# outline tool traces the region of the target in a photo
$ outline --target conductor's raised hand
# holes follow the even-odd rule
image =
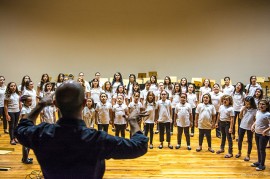
[[[40,99],[39,103],[37,103],[43,107],[48,106],[49,106],[53,104],[53,96],[54,96],[52,93],[51,95],[47,95]]]

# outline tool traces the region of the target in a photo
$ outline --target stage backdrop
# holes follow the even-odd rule
[[[55,78],[59,72],[77,74],[81,71],[85,72],[86,79],[90,80],[96,71],[100,71],[103,77],[111,77],[117,71],[121,71],[125,79],[129,73],[156,71],[161,79],[166,75],[191,78],[196,77],[207,77],[218,81],[225,76],[230,76],[235,84],[238,80],[248,84],[250,76],[254,74],[258,76],[269,76],[270,58],[270,1],[264,0],[202,0],[138,0],[134,1],[128,0],[101,0],[97,1],[81,0],[60,0],[56,1],[50,0],[43,1],[31,0],[0,0],[0,58],[1,68],[0,75],[4,75],[7,81],[20,82],[22,76],[26,74],[30,75],[35,83],[39,81],[42,73],[46,73]]]

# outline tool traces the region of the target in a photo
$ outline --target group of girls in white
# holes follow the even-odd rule
[[[141,90],[134,74],[130,74],[128,85],[124,85],[122,76],[120,72],[115,73],[112,81],[100,82],[100,72],[95,73],[95,77],[90,82],[84,81],[84,73],[80,72],[78,76],[77,80],[85,90],[86,105],[82,112],[82,117],[85,122],[87,127],[92,128],[97,124],[97,129],[107,132],[110,124],[116,136],[125,137],[125,132],[128,128],[127,117],[132,111],[136,110],[137,112],[146,111],[148,115],[137,122],[143,125],[143,130],[145,135],[150,137],[150,143],[149,148],[153,149],[154,126],[157,126],[155,133],[159,135],[159,149],[163,149],[165,132],[167,145],[170,150],[174,148],[171,142],[171,135],[175,126],[177,129],[177,143],[174,149],[180,149],[182,144],[182,133],[185,134],[187,150],[191,150],[190,137],[193,137],[195,133],[195,127],[198,128],[199,145],[196,149],[197,152],[202,152],[204,136],[206,136],[209,151],[213,154],[211,131],[216,128],[216,137],[221,138],[220,149],[216,151],[217,154],[224,153],[226,140],[228,141],[228,152],[224,158],[229,158],[233,157],[233,141],[236,137],[238,144],[238,152],[235,158],[240,158],[242,153],[242,144],[245,133],[247,131],[248,145],[247,154],[243,161],[249,161],[252,148],[253,133],[255,132],[255,137],[258,155],[258,161],[251,165],[259,171],[265,169],[265,165],[266,147],[269,140],[270,132],[270,123],[269,102],[263,98],[263,92],[261,87],[256,81],[256,76],[251,76],[249,84],[244,88],[243,83],[237,82],[235,86],[231,85],[231,81],[229,77],[224,78],[224,84],[222,87],[216,83],[211,87],[210,79],[205,79],[199,90],[198,99],[195,93],[195,85],[188,82],[186,78],[182,78],[179,83],[172,83],[170,77],[166,76],[163,82],[157,83],[157,76],[151,76],[149,80],[145,82],[144,89]],[[56,88],[60,86],[65,80],[74,79],[73,75],[66,76],[61,72],[57,78],[57,82],[50,82],[49,74],[43,74],[40,81],[37,86],[37,92],[34,88],[34,84],[28,75],[23,77],[21,85],[17,88],[16,83],[11,82],[5,87],[5,78],[0,75],[0,111],[3,117],[9,124],[9,129],[7,132],[7,124],[3,125],[5,133],[10,133],[10,144],[16,145],[17,141],[14,135],[14,128],[16,128],[19,118],[22,118],[34,108],[38,100],[47,95],[53,95]],[[55,106],[48,106],[42,111],[40,116],[41,122],[55,123],[57,110]],[[29,149],[23,147],[23,163],[32,163],[32,159],[28,158]],[[236,121],[238,122],[237,130],[235,126]],[[61,117],[61,113],[58,110],[58,116]]]

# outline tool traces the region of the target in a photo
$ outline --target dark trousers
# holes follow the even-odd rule
[[[207,141],[209,149],[210,147],[211,149],[211,129],[199,129],[199,146],[202,146],[203,142],[204,135],[205,136],[206,136]]]
[[[194,112],[196,112],[196,108],[192,108],[192,116],[193,120],[192,118],[193,124],[191,128],[191,133],[194,133],[195,125],[195,117],[196,113]]]
[[[15,128],[17,127],[20,114],[20,112],[8,112],[9,115],[11,119],[12,120],[8,121],[9,125],[9,130],[10,140],[11,140],[15,139],[14,132]]]
[[[24,146],[22,146],[22,152],[23,158],[22,156],[22,161],[26,161],[28,158],[29,153],[30,149]]]
[[[98,130],[102,131],[102,130],[108,133],[108,130],[109,124],[98,124]]]
[[[255,139],[257,147],[258,161],[260,164],[260,165],[264,166],[265,165],[266,151],[266,146],[268,142],[269,138],[269,136],[262,136],[262,134],[259,134],[255,133]]]
[[[4,117],[3,118],[3,129],[6,130],[7,128],[7,122],[6,118],[5,111],[4,107],[0,107],[0,116]]]
[[[220,125],[221,135],[222,139],[221,137],[221,145],[220,147],[223,151],[225,146],[226,141],[226,137],[227,138],[229,146],[228,149],[228,153],[231,154],[232,154],[232,152],[233,146],[231,133],[229,133],[230,123],[231,122],[225,121],[220,121]]]
[[[247,132],[248,145],[248,149],[247,154],[249,155],[251,154],[252,146],[253,132],[251,130],[247,130],[243,129],[240,127],[239,126],[239,130],[238,145],[238,150],[241,151],[242,149],[242,145],[243,139],[245,135],[245,132]]]
[[[220,120],[218,123],[218,127],[216,129],[216,137],[221,136],[220,125]],[[216,112],[216,119],[217,119],[219,112]]]
[[[172,123],[168,122],[166,123],[159,123],[159,132],[160,142],[163,142],[164,140],[164,133],[166,127],[166,141],[169,142],[170,142],[171,137],[170,132],[170,124]]]
[[[238,117],[238,125],[237,132],[239,135],[239,128],[241,121],[241,119],[239,117],[240,112],[238,111],[234,111],[235,116],[234,117],[233,131],[232,134],[235,135],[236,131],[235,133],[236,129],[235,131],[236,120]]]
[[[153,142],[153,138],[154,130],[153,132],[154,124],[155,123],[145,123],[145,128],[144,129],[145,131],[144,132],[145,136],[148,136],[148,132],[150,132],[150,144],[154,143]]]
[[[172,122],[170,127],[170,131],[173,132],[174,124],[175,112],[175,108],[172,108]]]
[[[178,125],[177,130],[178,128],[177,140],[179,145],[181,145],[182,134],[183,132],[183,130],[186,138],[187,147],[188,146],[190,146],[190,138],[189,131],[189,127],[179,127]]]
[[[115,136],[119,136],[119,133],[121,133],[121,137],[125,138],[125,134],[126,124],[114,124],[115,128]]]

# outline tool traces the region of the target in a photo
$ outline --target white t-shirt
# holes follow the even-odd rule
[[[231,85],[227,86],[225,84],[225,86],[222,91],[223,91],[224,95],[231,95],[232,94],[234,90],[234,86]]]
[[[243,111],[243,117],[240,124],[240,128],[247,130],[251,130],[251,126],[253,125],[254,121],[257,111],[257,109],[247,109]],[[242,109],[245,107],[242,107],[241,110],[242,112]]]
[[[217,112],[218,110],[219,112],[219,108],[221,104],[221,98],[223,95],[224,94],[220,92],[216,93],[212,91],[213,92],[210,92],[212,103],[214,106]]]
[[[97,119],[98,124],[109,124],[110,118],[110,110],[112,110],[112,106],[111,103],[107,102],[104,104],[100,102],[98,103],[97,104],[96,109],[95,109],[98,115],[98,121]]]
[[[4,84],[1,88],[0,86],[0,107],[4,107],[4,103],[5,95],[6,87]]]
[[[257,88],[262,89],[260,85],[257,83],[254,85],[247,84],[245,88],[247,91],[248,89],[249,88],[249,92],[248,92],[247,96],[254,96],[255,92]],[[249,87],[250,86],[250,89]]]
[[[125,99],[126,99],[126,94],[121,94],[124,98],[123,98],[123,104],[125,104],[126,105],[126,100]],[[117,96],[118,94],[117,93],[114,93],[114,95],[113,95],[113,99],[117,100]],[[120,93],[119,94],[120,94]]]
[[[198,123],[198,128],[201,129],[211,129],[212,127],[212,122],[213,118],[212,120],[213,115],[216,115],[216,111],[214,105],[210,104],[207,104],[207,105],[203,103],[202,103],[198,104],[198,105],[196,109],[196,113],[199,114]]]
[[[113,103],[112,102],[113,93],[109,91],[105,91],[105,92],[107,95],[108,96],[107,100],[109,103]]]
[[[20,96],[16,93],[12,93],[10,97],[9,98],[5,98],[5,100],[8,100],[8,105],[7,103],[8,111],[9,112],[18,112],[20,111],[19,106],[19,100]]]
[[[85,106],[82,113],[83,117],[83,121],[84,120],[87,127],[90,128],[94,128],[95,118],[95,112],[94,108],[90,108],[90,109],[86,106]]]
[[[262,134],[264,130],[268,128],[270,125],[270,113],[268,112],[266,112],[262,113],[261,111],[257,111],[256,115],[255,128],[255,132],[258,134]],[[266,135],[269,136],[270,136],[270,135],[269,131]]]
[[[126,112],[128,112],[128,108],[125,104],[119,105],[120,104],[115,104],[113,107],[113,112],[115,112],[114,124],[126,124],[126,119],[122,116],[126,115]]]
[[[190,114],[192,113],[192,109],[189,103],[181,104],[183,103],[178,103],[175,108],[175,114],[177,114],[177,118],[176,120],[177,126],[184,127],[189,127],[190,125]]]
[[[140,109],[143,108],[142,103],[138,101],[138,103],[136,103],[133,101],[131,102],[130,102],[128,106],[131,112],[134,110],[135,110],[139,113],[140,113]]]
[[[149,90],[149,91],[153,91],[155,95],[156,91],[158,91],[158,86],[155,84],[151,84]]]
[[[127,93],[127,97],[129,100],[132,96],[133,88],[133,84],[131,82],[129,85],[129,89]]]
[[[197,95],[193,93],[187,93],[187,101],[191,106],[192,108],[196,108],[196,104],[198,100],[197,99]]]
[[[156,106],[154,106],[154,103],[147,103],[145,111],[148,112],[146,113],[150,115],[145,117],[144,116],[145,123],[154,123],[155,119],[155,114]],[[145,107],[145,104],[144,105]]]
[[[36,104],[36,92],[33,88],[31,91],[26,89],[26,91],[25,89],[22,95],[27,95],[31,96],[32,100],[32,104],[31,107],[32,109],[35,108]]]
[[[27,107],[23,105],[23,106],[20,113],[22,115],[29,114],[31,111],[32,110],[31,107]]]
[[[159,100],[158,99],[157,104],[159,115],[158,122],[164,123],[171,122],[172,122],[170,111],[171,107],[171,103],[170,100],[164,100],[166,101]]]
[[[236,111],[240,112],[241,109],[244,104],[244,100],[246,96],[243,92],[242,96],[240,93],[235,92],[235,94],[231,93],[233,94],[231,95],[233,99],[233,105],[234,111]]]
[[[114,95],[116,92],[117,87],[122,84],[119,82],[115,82],[112,86],[112,91]]]
[[[199,90],[201,93],[201,97],[200,102],[202,100],[202,96],[207,93],[210,93],[211,92],[211,88],[209,87],[202,86],[202,88],[201,86]]]
[[[90,91],[90,95],[92,99],[93,97],[94,103],[96,103],[100,102],[100,93],[104,91],[99,87],[100,88],[91,88]]]
[[[146,100],[146,99],[148,92],[150,91],[145,89],[141,91],[140,94],[140,98],[143,99],[143,104]]]
[[[172,103],[172,108],[175,108],[177,104],[178,104],[180,100],[180,95],[179,97],[180,92],[178,92],[172,95],[172,101],[171,105]]]
[[[89,93],[91,88],[89,82],[85,81],[84,83],[85,87],[85,92],[87,93],[88,91]]]
[[[219,107],[220,121],[226,121],[230,122],[230,120],[231,122],[230,117],[234,116],[234,111],[232,106],[226,106],[222,105]]]
[[[44,122],[52,124],[54,124],[54,114],[56,111],[56,107],[54,106],[47,106],[43,108],[43,118]]]
[[[181,92],[183,93],[187,93],[188,91],[188,87],[180,85],[182,86],[180,86],[181,88]]]

